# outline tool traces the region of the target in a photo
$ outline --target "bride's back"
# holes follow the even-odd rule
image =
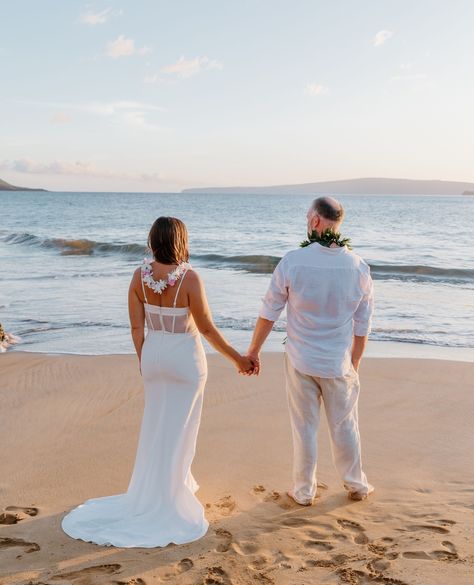
[[[187,268],[173,286],[168,285],[159,294],[145,284],[146,273],[141,268],[141,281],[146,322],[149,331],[159,331],[171,333],[193,333],[197,330],[189,308],[189,276],[187,281],[186,277],[191,269]],[[176,267],[155,262],[147,264],[151,269],[151,275],[153,282],[167,281],[169,275]]]

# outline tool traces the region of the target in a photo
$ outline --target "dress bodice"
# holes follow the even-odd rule
[[[145,315],[147,326],[149,331],[165,331],[171,333],[191,333],[195,332],[196,328],[188,307],[164,307],[148,303],[144,303]]]
[[[144,272],[142,268],[141,280],[143,293],[145,300],[144,306],[146,323],[149,331],[161,331],[171,333],[195,333],[197,329],[191,316],[189,307],[176,307],[177,300],[182,283],[188,270],[186,269],[179,282],[172,307],[161,306],[149,303],[146,294],[144,279]]]

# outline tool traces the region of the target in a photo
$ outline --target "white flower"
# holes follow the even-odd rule
[[[174,286],[176,282],[191,266],[188,262],[184,262],[177,266],[178,267],[168,274],[166,280],[162,279],[155,281],[152,274],[151,260],[145,257],[142,267],[142,274],[143,282],[157,294],[161,294],[166,289],[168,285]]]

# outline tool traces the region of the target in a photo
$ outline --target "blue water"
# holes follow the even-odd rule
[[[247,195],[0,192],[0,320],[9,331],[22,337],[18,350],[94,353],[120,353],[133,351],[128,329],[127,291],[132,272],[141,263],[145,250],[147,233],[152,222],[158,215],[174,215],[186,222],[189,230],[193,265],[203,276],[216,323],[230,340],[245,348],[273,268],[281,256],[298,245],[305,236],[305,214],[312,198],[305,195]],[[375,282],[376,302],[372,339],[451,347],[474,347],[474,251],[471,244],[474,198],[467,197],[387,196],[340,196],[347,212],[342,233],[351,238],[354,249],[370,263]],[[284,317],[277,325],[271,344],[280,344],[284,336]]]

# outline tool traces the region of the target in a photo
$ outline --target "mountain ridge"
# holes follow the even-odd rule
[[[38,188],[31,188],[21,187],[15,186],[1,179],[0,180],[0,191],[47,191],[46,189]]]
[[[360,178],[285,185],[261,186],[212,187],[206,188],[191,188],[183,189],[181,193],[211,193],[234,194],[328,194],[341,195],[345,194],[364,195],[417,195],[461,195],[466,191],[474,190],[474,183],[457,181],[410,179],[401,179],[374,177]]]

